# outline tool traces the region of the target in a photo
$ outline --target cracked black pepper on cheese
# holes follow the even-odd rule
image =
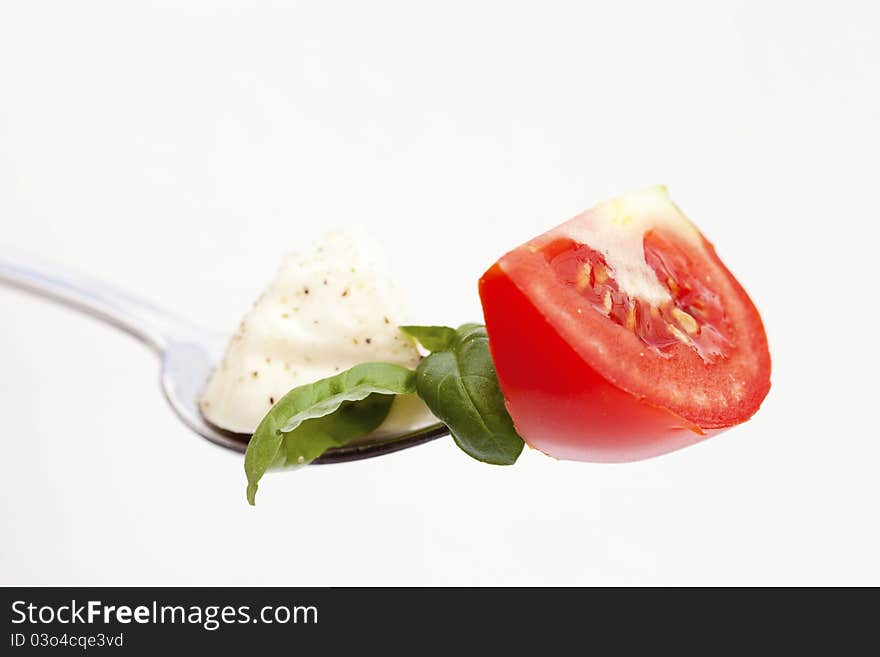
[[[252,433],[272,405],[292,388],[333,375],[363,362],[387,362],[415,369],[420,356],[413,341],[397,328],[402,322],[400,295],[386,268],[381,248],[361,228],[330,235],[310,250],[291,254],[285,258],[275,279],[255,303],[232,338],[221,362],[209,381],[200,401],[200,408],[205,418],[220,428],[241,433]],[[404,395],[396,399],[390,413],[377,434],[397,433],[435,421],[416,395]]]

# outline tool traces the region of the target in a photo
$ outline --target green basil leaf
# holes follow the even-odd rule
[[[414,338],[426,349],[431,352],[447,350],[456,338],[456,330],[449,327],[443,326],[400,326],[400,330]]]
[[[341,446],[376,429],[386,418],[395,394],[410,394],[415,392],[415,372],[400,366],[382,363],[368,363],[359,365],[337,375],[295,388],[277,402],[263,419],[249,442],[245,457],[245,470],[248,482],[247,497],[250,504],[254,504],[259,481],[269,468],[305,466],[329,448]]]
[[[523,440],[517,433],[507,411],[490,355],[485,327],[477,324],[467,324],[460,327],[444,350],[435,351],[421,361],[416,371],[416,385],[419,394],[433,413],[448,426],[457,445],[474,459],[491,464],[508,465],[515,463],[524,446]]]

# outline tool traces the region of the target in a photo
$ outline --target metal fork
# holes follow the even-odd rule
[[[170,314],[143,300],[103,283],[75,273],[13,257],[0,257],[0,282],[62,304],[110,324],[132,335],[154,351],[161,361],[161,388],[168,402],[180,420],[195,433],[215,444],[241,453],[245,452],[250,436],[223,430],[207,422],[200,413],[197,402],[204,386],[222,355],[227,339],[227,335],[203,329]],[[312,463],[317,464],[330,464],[375,457],[416,446],[449,434],[444,424],[434,424],[413,431],[376,441],[330,449]]]

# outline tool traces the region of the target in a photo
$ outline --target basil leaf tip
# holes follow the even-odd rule
[[[442,351],[447,350],[456,338],[456,333],[455,329],[444,326],[400,326],[400,330],[413,338],[417,341],[426,349],[431,352]]]

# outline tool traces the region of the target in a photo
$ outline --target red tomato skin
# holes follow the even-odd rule
[[[588,365],[556,331],[496,263],[480,280],[479,287],[491,352],[502,391],[518,432],[529,445],[549,455],[560,459],[597,462],[627,462],[649,458],[689,446],[724,429],[704,430],[670,411],[650,405],[612,384]]]

